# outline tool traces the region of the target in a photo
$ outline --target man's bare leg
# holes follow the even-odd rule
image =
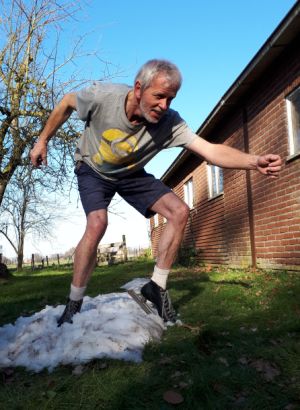
[[[73,280],[71,286],[70,295],[65,309],[62,315],[58,320],[58,326],[60,326],[65,322],[72,323],[72,319],[73,315],[79,312],[81,308],[83,298],[88,281],[95,266],[98,245],[106,230],[107,226],[107,210],[97,210],[88,214],[87,221],[86,230],[75,251]]]
[[[100,241],[104,235],[107,227],[107,211],[104,209],[90,212],[87,217],[87,223],[85,232],[75,251],[74,264],[74,270],[72,284],[77,287],[81,287],[86,286],[92,272],[95,266],[97,253],[97,248]]]
[[[181,242],[183,237],[184,231],[189,215],[189,209],[187,205],[173,193],[168,193],[159,199],[151,208],[154,211],[159,213],[167,219],[167,223],[161,236],[158,248],[158,255],[156,265],[150,282],[143,286],[141,290],[142,296],[154,304],[159,314],[165,322],[176,322],[176,313],[172,306],[170,298],[166,289],[166,285],[170,269],[174,261]]]
[[[182,200],[172,193],[168,193],[159,199],[150,209],[167,218],[167,222],[161,236],[158,246],[157,266],[162,269],[170,269],[175,259],[184,234],[184,230],[188,220],[189,214],[189,208]]]

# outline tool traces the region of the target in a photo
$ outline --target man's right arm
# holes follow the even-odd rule
[[[47,166],[47,145],[49,140],[56,132],[63,123],[66,122],[76,108],[76,95],[73,93],[69,93],[64,96],[60,102],[54,109],[50,115],[43,130],[42,131],[36,143],[30,153],[31,162],[34,166],[39,167],[42,163]]]

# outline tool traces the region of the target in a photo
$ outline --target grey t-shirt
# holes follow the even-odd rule
[[[130,123],[125,112],[125,103],[126,97],[131,88],[127,85],[96,82],[91,86],[76,93],[77,101],[77,111],[80,119],[86,122],[85,128],[76,148],[75,161],[84,161],[102,176],[111,179],[118,179],[142,168],[162,149],[178,146],[183,147],[191,142],[196,136],[176,111],[169,109],[157,124],[146,123],[137,126]]]

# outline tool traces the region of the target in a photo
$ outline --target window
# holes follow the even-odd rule
[[[216,166],[212,165],[207,165],[208,182],[209,192],[209,197],[210,199],[215,197],[223,193],[223,173],[222,169]]]
[[[300,87],[299,87],[294,91],[286,98],[287,108],[288,125],[289,139],[289,143],[290,155],[294,155],[300,152]]]
[[[154,216],[154,227],[158,227],[159,223],[158,215],[157,212]]]
[[[190,209],[192,209],[194,205],[193,190],[193,180],[191,177],[184,185],[184,201],[186,202]]]

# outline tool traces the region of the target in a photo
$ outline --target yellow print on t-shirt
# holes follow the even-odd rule
[[[96,164],[101,165],[105,162],[113,164],[121,164],[126,162],[128,155],[138,150],[137,139],[133,136],[129,136],[124,132],[118,129],[110,129],[103,132],[102,137],[98,151],[93,157],[93,160]],[[129,167],[134,166],[134,164],[130,164]]]

